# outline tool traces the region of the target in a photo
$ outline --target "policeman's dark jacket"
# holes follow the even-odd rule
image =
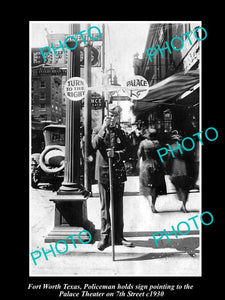
[[[112,158],[113,174],[113,184],[119,184],[127,180],[125,166],[123,161],[126,157],[126,137],[124,131],[119,128],[113,127],[106,131],[107,132],[102,131],[101,127],[96,127],[92,133],[92,146],[96,151],[97,149],[96,156],[95,179],[100,183],[104,185],[109,185],[109,166],[107,153],[106,149],[110,148],[110,138],[111,140],[111,145],[113,145],[116,157]]]

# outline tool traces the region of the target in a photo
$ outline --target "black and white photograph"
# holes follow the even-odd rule
[[[220,130],[215,123],[205,121],[202,127],[203,109],[203,76],[202,67],[204,63],[203,48],[209,37],[208,29],[201,20],[183,21],[69,21],[29,21],[29,163],[29,272],[30,282],[26,288],[28,293],[54,289],[55,298],[117,297],[142,298],[171,296],[179,289],[190,291],[194,288],[187,279],[186,285],[174,283],[170,278],[199,278],[203,276],[203,246],[202,231],[209,232],[215,223],[215,215],[209,205],[203,206],[202,151],[214,147],[221,138]],[[132,285],[132,280],[148,277],[148,284]],[[99,281],[85,282],[86,278],[106,278],[107,284],[102,286]],[[57,277],[73,278],[71,282],[56,284]],[[119,278],[129,278],[126,284],[113,284]],[[169,278],[162,284],[151,280],[156,278]],[[32,281],[32,277],[46,279],[39,284]],[[49,277],[56,279],[54,286],[48,286]],[[78,278],[83,278],[83,284],[77,284]]]

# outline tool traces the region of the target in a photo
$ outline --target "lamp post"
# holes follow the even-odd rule
[[[75,237],[74,240],[78,243],[80,243],[78,236],[79,232],[85,229],[90,231],[92,238],[95,230],[94,224],[89,221],[87,217],[87,205],[86,201],[89,194],[80,184],[80,105],[80,101],[73,101],[67,98],[66,109],[66,128],[65,151],[65,163],[64,180],[56,196],[50,198],[55,204],[55,211],[54,226],[53,230],[49,233],[45,239],[45,242],[55,242],[62,239],[65,239],[73,233]],[[72,77],[80,77],[80,47],[78,42],[77,48],[69,52],[68,69],[68,79]],[[70,36],[74,35],[78,32],[80,32],[80,24],[70,24]],[[82,240],[85,241],[91,239],[88,233],[82,235]],[[72,243],[72,239],[66,241]]]
[[[65,194],[69,192],[79,192],[80,178],[80,144],[76,141],[80,141],[80,101],[72,101],[67,98],[66,109],[66,126],[65,149],[65,163],[64,180],[57,194]],[[68,59],[68,72],[67,78],[76,77],[80,77],[80,45],[78,42],[77,48],[69,52]],[[70,24],[70,31],[72,35],[80,31],[80,24]]]
[[[90,152],[91,130],[91,91],[89,90],[86,95],[85,99],[84,100],[84,136],[85,140],[84,147],[84,185],[87,190],[91,192],[91,177],[89,165],[90,165],[89,158]],[[89,88],[91,85],[91,41],[87,41],[87,43],[84,48],[84,78]],[[90,27],[90,24],[87,24],[86,29],[87,32]]]

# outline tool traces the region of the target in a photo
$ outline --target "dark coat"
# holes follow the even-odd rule
[[[175,157],[172,157],[172,155],[169,150],[168,157],[167,166],[167,170],[170,176],[171,181],[177,189],[180,188],[185,190],[189,190],[194,186],[195,182],[195,169],[194,155],[193,151],[188,152],[183,149],[181,144],[179,143],[181,149],[183,153],[183,154],[177,149],[173,151],[173,153]],[[175,143],[174,143],[170,145],[173,150],[179,146]]]
[[[107,153],[106,149],[110,148],[110,137],[109,132],[106,132],[103,138],[98,134],[101,128],[102,127],[97,127],[93,129],[92,136],[92,145],[95,150],[97,150],[96,155],[95,178],[100,183],[108,185],[109,183],[109,165]],[[111,139],[113,139],[115,153],[115,157],[114,157],[112,162],[113,170],[113,177],[114,183],[121,183],[127,180],[125,166],[123,162],[125,158],[126,154],[126,137],[124,131],[118,128],[112,128]]]

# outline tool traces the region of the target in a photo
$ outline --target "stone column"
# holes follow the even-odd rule
[[[65,159],[64,180],[59,190],[55,196],[49,200],[55,202],[55,213],[54,228],[45,239],[45,242],[55,242],[61,239],[65,239],[69,236],[76,234],[73,239],[74,239],[76,243],[79,243],[78,235],[80,231],[87,230],[91,233],[92,239],[95,231],[93,223],[90,222],[87,217],[87,205],[86,201],[89,194],[80,184],[80,101],[74,101],[67,99],[66,108],[66,126],[65,149]],[[77,48],[69,52],[68,69],[68,78],[75,77],[80,77],[80,47],[78,42]],[[70,35],[80,32],[80,24],[71,24],[70,29]],[[82,241],[88,241],[91,237],[85,231],[82,235]],[[72,243],[72,239],[66,239],[67,243]],[[72,45],[68,47],[72,48]],[[69,46],[69,41],[67,43]]]
[[[80,101],[72,101],[67,98],[66,109],[66,126],[65,149],[65,167],[64,180],[57,194],[64,194],[70,191],[79,191],[80,179],[80,142],[79,144],[80,136]],[[80,77],[80,45],[79,43],[75,50],[69,51],[68,60],[68,68],[67,79],[73,77]],[[73,35],[78,32],[80,32],[80,24],[71,24],[70,32],[72,36]],[[75,42],[73,41],[67,43],[70,48],[72,48],[71,44]]]

